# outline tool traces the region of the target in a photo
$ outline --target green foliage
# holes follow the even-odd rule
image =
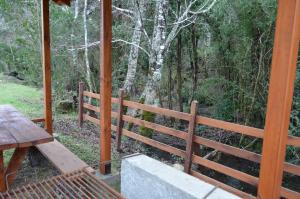
[[[149,122],[154,122],[156,114],[154,113],[149,112],[147,111],[143,111],[142,115],[142,119]],[[148,128],[144,127],[141,126],[139,129],[141,135],[146,136],[144,137],[152,138],[153,132],[153,130]]]

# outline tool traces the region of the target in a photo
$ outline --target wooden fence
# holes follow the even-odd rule
[[[178,156],[184,158],[184,171],[200,179],[224,189],[239,196],[246,198],[256,198],[251,195],[200,173],[191,168],[191,164],[197,164],[226,175],[253,186],[257,188],[259,178],[210,160],[200,156],[193,145],[200,145],[214,149],[217,151],[260,164],[262,156],[259,154],[242,149],[219,142],[195,135],[195,130],[198,125],[203,125],[257,138],[263,139],[265,130],[209,118],[197,114],[198,106],[197,101],[193,101],[191,105],[191,109],[190,113],[185,113],[135,102],[124,100],[124,91],[120,90],[118,98],[112,98],[112,104],[118,105],[118,112],[112,112],[112,118],[117,119],[117,126],[112,125],[112,131],[116,132],[117,149],[120,150],[121,142],[121,137],[125,136],[144,143],[151,146]],[[124,113],[124,107],[146,111],[160,115],[181,120],[187,121],[189,124],[187,132],[167,127],[162,125],[132,117]],[[184,150],[177,148],[143,136],[128,130],[124,128],[124,122],[132,123],[135,125],[148,128],[160,133],[180,138],[186,142],[186,149]],[[84,91],[84,83],[79,83],[79,123],[81,126],[83,121],[89,121],[97,125],[100,125],[100,120],[96,118],[84,113],[84,110],[89,110],[100,113],[100,107],[89,104],[84,100],[84,97],[100,100],[100,95],[95,93]],[[284,171],[290,174],[300,176],[300,166],[285,162],[283,164]],[[300,193],[291,190],[283,187],[281,189],[281,196],[288,198],[300,198]],[[300,147],[300,137],[289,136],[288,141],[288,145]]]

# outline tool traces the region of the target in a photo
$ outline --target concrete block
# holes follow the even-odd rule
[[[122,161],[121,172],[121,192],[124,197],[128,199],[198,199],[207,198],[216,188],[212,185],[204,182],[190,175],[189,175],[163,163],[148,157],[144,155],[138,155],[127,158]]]

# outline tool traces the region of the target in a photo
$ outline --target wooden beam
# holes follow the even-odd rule
[[[111,166],[110,162],[111,158],[111,108],[112,86],[112,25],[112,0],[106,0],[101,2],[101,29],[100,42],[101,40],[100,49],[100,103],[101,105],[100,122],[100,172],[103,174],[107,174],[111,172]]]
[[[64,5],[71,6],[71,0],[53,0],[56,4],[60,5]]]
[[[5,172],[6,178],[6,183],[9,187],[13,182],[14,180],[17,175],[17,172],[19,168],[20,168],[29,148],[27,147],[25,148],[16,148],[10,161]],[[9,188],[8,186],[7,188]]]
[[[198,103],[197,101],[193,101],[191,105],[191,111],[190,109],[191,114],[191,118],[189,122],[188,133],[186,141],[186,150],[184,166],[184,172],[190,174],[192,162],[192,158],[194,146],[194,141],[193,141],[196,125],[196,120],[198,107]]]
[[[3,152],[1,149],[0,154],[0,192],[2,192],[2,193],[6,191],[7,191],[6,185],[5,181],[6,183],[5,176],[5,170],[4,159]]]
[[[43,75],[44,97],[44,106],[45,124],[45,128],[49,134],[53,134],[52,125],[52,97],[51,90],[52,92],[51,83],[51,61],[50,40],[50,30],[49,9],[49,0],[41,0],[42,23],[42,55],[43,71]]]
[[[300,24],[300,0],[279,0],[276,27],[271,74],[268,100],[264,138],[262,156],[262,161],[260,171],[260,175],[258,191],[258,197],[263,199],[276,198],[280,198],[280,189],[282,182],[283,168],[286,152],[286,146],[288,138],[288,130],[290,122],[290,115],[294,89],[294,84],[296,73],[299,46]]]

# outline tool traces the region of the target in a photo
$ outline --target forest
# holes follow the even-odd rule
[[[188,113],[192,100],[197,100],[199,104],[199,114],[228,121],[260,128],[264,127],[268,89],[269,74],[271,65],[277,1],[273,0],[167,0],[113,0],[113,96],[117,96],[119,88],[123,88],[128,99]],[[52,69],[54,106],[58,106],[59,102],[66,100],[75,101],[78,94],[78,84],[81,80],[87,85],[87,89],[93,92],[99,92],[99,69],[100,7],[99,0],[73,0],[71,7],[61,7],[51,3],[51,25]],[[40,0],[14,1],[0,0],[0,73],[15,75],[27,84],[38,88],[42,88]],[[293,107],[290,126],[290,135],[300,136],[300,67],[298,67]],[[232,137],[229,141],[236,145],[256,151],[261,151],[261,141]],[[295,164],[300,164],[300,150],[289,146],[287,160]],[[172,121],[176,125],[180,125],[178,121]],[[145,117],[151,120],[153,116]]]

